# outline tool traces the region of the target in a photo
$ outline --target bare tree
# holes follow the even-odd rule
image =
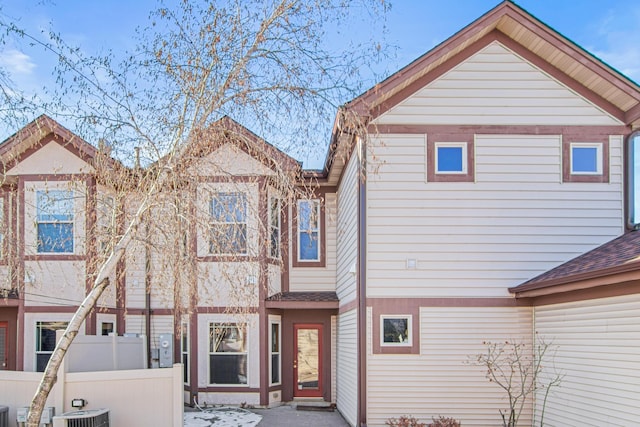
[[[546,400],[551,389],[559,385],[562,378],[562,374],[544,372],[548,362],[553,359],[554,346],[536,334],[537,341],[532,345],[522,342],[510,340],[502,342],[483,342],[486,351],[469,358],[469,363],[480,366],[486,369],[486,378],[492,383],[500,387],[506,393],[509,404],[509,410],[499,410],[502,421],[504,427],[516,427],[521,415],[527,404],[532,404],[530,400],[540,392],[544,392],[543,402],[541,404],[542,411],[539,425],[543,426]]]
[[[262,135],[288,142],[280,147],[290,150],[325,136],[328,119],[341,103],[357,94],[358,72],[380,52],[366,45],[325,46],[324,41],[331,31],[339,31],[351,12],[374,20],[388,7],[383,0],[352,2],[337,0],[267,0],[263,1],[230,0],[202,2],[179,1],[175,8],[161,7],[152,14],[149,27],[139,31],[138,49],[126,55],[87,56],[52,31],[44,41],[9,22],[0,22],[4,30],[60,58],[56,75],[59,86],[46,92],[51,102],[40,106],[43,110],[72,121],[86,140],[103,141],[91,160],[96,182],[103,195],[95,196],[85,187],[72,188],[72,194],[85,197],[92,241],[85,242],[88,258],[87,275],[92,285],[53,351],[31,405],[27,425],[33,427],[39,425],[40,416],[66,352],[87,316],[94,310],[104,292],[114,281],[126,254],[146,252],[146,269],[153,269],[156,277],[145,284],[147,289],[170,282],[164,291],[177,312],[191,309],[198,297],[194,276],[200,273],[193,260],[197,250],[189,236],[197,235],[213,251],[228,252],[212,245],[242,245],[249,228],[234,202],[222,198],[217,205],[198,203],[197,170],[205,154],[229,141],[262,161],[270,170],[267,178],[260,176],[241,184],[267,187],[286,203],[314,191],[300,179],[300,166],[225,116],[231,116]],[[206,273],[226,277],[237,301],[254,299],[256,290],[238,282],[238,276],[247,277],[231,269]],[[220,162],[208,165],[211,174],[230,175],[234,166]],[[265,203],[246,203],[257,218],[268,218]],[[269,224],[262,220],[253,226],[267,236]],[[215,208],[228,223],[216,221]],[[138,147],[139,160],[134,161],[134,147]],[[237,304],[239,312],[247,305]],[[361,123],[350,124],[355,130]]]

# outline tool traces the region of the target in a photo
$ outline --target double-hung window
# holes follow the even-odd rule
[[[320,261],[320,201],[316,199],[312,200],[302,200],[298,202],[298,237],[297,241],[298,245],[298,261],[307,262]]]
[[[210,253],[221,255],[243,255],[247,253],[247,206],[246,195],[243,193],[218,193],[212,199],[210,207],[211,220],[210,235]]]
[[[270,245],[269,252],[271,258],[279,259],[281,255],[281,204],[280,199],[274,197],[270,199],[269,220],[269,233]]]
[[[240,323],[210,323],[209,340],[209,383],[217,385],[247,385],[247,347],[246,324]]]
[[[52,354],[56,344],[56,330],[65,330],[69,322],[42,322],[38,321],[36,324],[36,343],[35,347],[36,351],[36,372],[44,372],[47,364]]]
[[[72,191],[60,190],[49,190],[47,191],[37,191],[37,252],[40,253],[74,253],[74,194]]]
[[[181,359],[183,366],[183,380],[184,384],[189,384],[189,347],[190,349],[189,340],[189,324],[186,322],[182,322],[181,325],[180,346],[181,354]]]
[[[280,361],[281,345],[280,341],[281,325],[279,322],[273,322],[269,324],[271,329],[270,342],[270,350],[271,360],[270,371],[270,385],[276,385],[281,383],[281,378],[280,369],[281,363]]]

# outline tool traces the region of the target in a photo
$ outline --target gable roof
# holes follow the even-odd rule
[[[527,60],[550,65],[557,73],[554,77],[564,82],[577,82],[581,88],[581,95],[596,101],[608,112],[627,124],[640,125],[640,86],[510,1],[504,1],[445,41],[380,83],[347,104],[347,108],[369,118],[375,118],[432,81],[479,49],[496,40],[521,53],[526,53]]]
[[[618,283],[629,279],[628,275],[621,279],[621,275],[628,273],[640,277],[640,232],[634,231],[623,235],[538,276],[533,278],[518,286],[508,289],[518,297],[532,297],[573,290]]]
[[[85,161],[90,162],[95,159],[98,152],[96,148],[77,135],[67,129],[56,121],[46,115],[41,115],[1,143],[0,144],[0,160],[5,166],[5,170],[12,167],[38,148],[40,144],[45,143],[44,139],[50,137],[64,147]]]
[[[212,153],[223,145],[229,143],[233,144],[240,149],[272,170],[281,170],[289,172],[293,171],[298,172],[301,168],[300,163],[296,160],[258,136],[254,133],[228,116],[224,116],[202,131],[192,136],[197,142],[189,146],[181,156],[186,159],[190,159],[202,157]]]

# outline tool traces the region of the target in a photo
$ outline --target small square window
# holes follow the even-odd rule
[[[448,174],[453,173],[462,174],[466,173],[467,165],[466,155],[467,157],[466,143],[436,143],[435,152],[436,173],[441,174]]]
[[[411,315],[395,315],[393,316],[381,316],[381,346],[412,346],[412,334]]]
[[[426,182],[475,182],[475,167],[474,163],[475,157],[475,135],[462,132],[457,133],[430,134],[425,137],[426,147]]]
[[[578,143],[572,143],[570,152],[571,168],[571,174],[578,175],[598,175],[602,174],[602,144]]]

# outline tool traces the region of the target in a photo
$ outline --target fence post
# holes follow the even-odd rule
[[[183,390],[184,388],[182,374],[182,364],[174,364],[172,369],[173,379],[172,383],[173,397],[173,404],[174,408],[173,413],[173,426],[182,426],[184,422],[183,412],[184,408],[183,399]]]

